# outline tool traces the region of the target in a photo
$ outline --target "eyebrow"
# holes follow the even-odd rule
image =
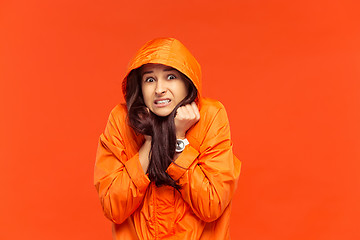
[[[142,75],[149,74],[149,73],[153,73],[153,71],[145,71],[147,72],[143,72]]]
[[[170,67],[169,67],[167,68],[165,68],[164,71],[172,71],[177,69]],[[153,71],[145,71],[147,72],[143,72],[142,75],[149,74],[149,73],[153,73]]]
[[[177,70],[171,67],[167,67],[169,68],[165,68],[164,71],[170,71]]]

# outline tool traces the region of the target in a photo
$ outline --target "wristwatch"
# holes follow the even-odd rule
[[[176,142],[176,152],[178,153],[182,152],[189,143],[189,142],[186,138],[184,139],[177,139]]]

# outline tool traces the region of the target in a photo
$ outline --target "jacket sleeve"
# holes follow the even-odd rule
[[[149,178],[144,173],[139,160],[139,153],[136,153],[135,155],[128,159],[124,150],[124,139],[119,129],[123,129],[125,128],[118,125],[127,124],[118,117],[115,119],[113,114],[114,110],[113,110],[109,117],[104,133],[100,135],[98,146],[94,171],[94,183],[98,193],[105,216],[114,222],[119,224],[126,220],[139,206],[144,198],[145,192],[150,182]]]
[[[200,146],[200,152],[189,144],[175,162],[170,164],[167,170],[168,174],[175,180],[177,180],[182,187],[180,191],[185,202],[187,202],[197,216],[204,221],[209,222],[213,221],[220,217],[230,202],[234,193],[240,172],[241,162],[233,155],[229,124],[226,112],[223,105],[212,120],[202,143]]]

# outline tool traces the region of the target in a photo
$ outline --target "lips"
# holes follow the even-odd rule
[[[165,107],[169,105],[171,103],[171,99],[165,98],[167,99],[157,99],[154,101],[154,105],[157,107]]]

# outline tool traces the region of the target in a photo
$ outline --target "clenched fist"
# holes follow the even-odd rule
[[[199,109],[198,108],[195,102],[191,102],[193,103],[177,108],[177,112],[174,120],[176,129],[176,137],[182,139],[186,138],[185,137],[186,131],[197,122],[199,121],[200,117]]]

